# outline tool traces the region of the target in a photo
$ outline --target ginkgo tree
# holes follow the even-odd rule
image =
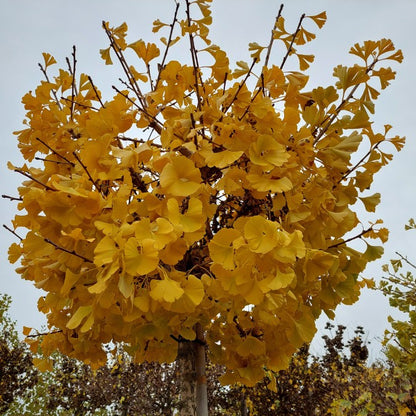
[[[361,288],[372,282],[359,277],[368,262],[380,257],[382,249],[370,240],[386,241],[388,232],[379,219],[367,224],[356,211],[374,212],[381,194],[368,194],[375,173],[392,159],[391,150],[401,150],[405,138],[390,135],[390,124],[380,132],[373,130],[374,101],[396,75],[387,64],[402,61],[402,54],[388,38],[354,45],[350,51],[358,63],[350,67],[339,65],[334,70],[335,84],[308,89],[306,70],[315,57],[298,52],[301,46],[314,38],[313,27],[323,27],[327,15],[302,15],[294,32],[287,29],[280,6],[268,45],[249,44],[249,60],[232,67],[224,51],[209,40],[210,0],[176,1],[171,23],[156,20],[152,31],[162,33],[159,44],[127,39],[127,23],[114,27],[102,22],[110,46],[99,52],[107,65],[117,60],[125,77],[112,98],[105,99],[91,77],[78,71],[75,46],[65,68],[50,74],[55,58],[44,52],[41,67],[45,80],[22,100],[26,110],[25,128],[17,133],[18,145],[27,164],[9,167],[26,178],[18,190],[18,211],[9,230],[20,240],[10,246],[9,259],[13,263],[21,259],[17,272],[47,293],[38,302],[38,309],[46,314],[50,331],[45,335],[26,328],[28,341],[47,355],[57,350],[97,367],[107,359],[103,344],[122,341],[136,361],[173,361],[180,345],[206,346],[213,361],[228,367],[222,382],[252,385],[268,372],[286,368],[293,353],[315,334],[315,321],[323,311],[330,317],[338,304],[356,302]],[[191,51],[188,64],[169,58],[180,43]],[[28,230],[22,237],[18,229]]]

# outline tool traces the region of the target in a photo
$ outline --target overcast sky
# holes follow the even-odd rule
[[[120,69],[105,66],[99,55],[98,49],[107,47],[106,35],[101,28],[102,19],[115,26],[127,21],[130,39],[155,40],[151,30],[153,20],[171,21],[174,0],[37,0],[0,0],[0,34],[2,41],[0,75],[0,144],[1,194],[16,195],[16,188],[22,178],[7,169],[6,163],[11,160],[16,166],[22,163],[13,131],[21,129],[24,112],[20,99],[28,91],[34,89],[42,78],[37,63],[42,61],[42,52],[48,52],[55,56],[60,66],[65,67],[65,56],[70,56],[73,44],[77,46],[78,71],[91,75],[96,85],[105,92],[111,92],[111,87],[122,74]],[[416,216],[414,186],[416,154],[414,125],[416,118],[415,104],[416,96],[415,80],[416,54],[414,43],[416,36],[416,2],[412,0],[325,0],[287,0],[283,11],[287,29],[295,30],[300,14],[314,15],[326,9],[329,20],[321,31],[315,30],[317,38],[306,50],[316,55],[315,62],[309,72],[311,86],[332,84],[332,68],[339,64],[351,64],[355,62],[347,52],[354,43],[370,39],[391,38],[397,47],[402,48],[405,58],[404,63],[396,66],[397,78],[376,103],[375,126],[379,128],[385,124],[393,124],[393,134],[407,135],[407,146],[384,171],[379,173],[372,187],[372,192],[380,192],[383,198],[375,217],[383,218],[391,233],[384,258],[371,264],[364,275],[377,278],[381,275],[381,266],[398,251],[415,259],[416,231],[404,232],[404,224],[411,217]],[[248,42],[268,43],[271,28],[281,2],[271,0],[213,0],[213,24],[211,30],[211,39],[228,53],[231,61],[250,60],[247,50]],[[23,325],[39,328],[46,320],[37,310],[36,303],[41,293],[28,282],[21,280],[7,260],[7,247],[16,239],[2,227],[0,231],[0,293],[9,293],[13,300],[11,315],[18,323],[19,331]],[[356,325],[363,325],[372,344],[370,348],[373,358],[378,358],[380,346],[378,342],[387,326],[387,316],[391,311],[382,295],[366,290],[358,303],[352,306],[338,308],[335,323],[348,325],[351,335]],[[17,206],[5,199],[0,199],[0,214],[2,222],[9,225]],[[181,50],[175,50],[170,59],[182,59]],[[275,55],[279,64],[282,57]]]

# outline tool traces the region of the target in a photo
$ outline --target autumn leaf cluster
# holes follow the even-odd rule
[[[373,130],[371,120],[379,90],[385,89],[396,73],[384,63],[402,61],[402,55],[387,38],[354,45],[350,51],[360,62],[351,67],[339,65],[334,70],[335,84],[308,90],[306,70],[314,57],[297,51],[316,36],[309,30],[324,25],[326,15],[302,16],[294,33],[288,30],[280,8],[268,45],[249,44],[250,62],[239,61],[233,69],[225,52],[208,39],[212,18],[209,0],[177,2],[172,22],[155,21],[153,31],[162,33],[159,44],[127,40],[127,23],[114,27],[102,22],[110,47],[99,52],[107,65],[117,60],[125,76],[121,89],[114,86],[115,96],[105,100],[89,75],[78,73],[75,47],[66,68],[49,75],[55,59],[45,52],[41,67],[46,79],[22,98],[26,111],[25,128],[17,132],[18,146],[27,163],[20,167],[9,167],[26,178],[19,190],[18,214],[13,221],[13,233],[22,228],[28,232],[9,248],[10,262],[21,260],[17,272],[47,293],[39,299],[38,308],[47,315],[50,333],[42,338],[41,349],[47,355],[56,349],[97,366],[107,359],[102,345],[112,341],[126,343],[135,361],[174,361],[178,341],[195,339],[195,324],[203,326],[213,361],[230,369],[222,381],[252,384],[263,377],[263,366],[276,371],[286,367],[292,354],[315,334],[315,321],[322,311],[331,316],[338,303],[354,303],[366,281],[358,277],[368,262],[380,257],[383,248],[369,243],[368,238],[386,242],[388,233],[379,220],[365,225],[356,214],[361,202],[367,211],[374,212],[381,195],[368,193],[375,173],[392,159],[389,148],[401,150],[405,139],[391,136],[388,124],[381,133]],[[178,45],[189,43],[190,64],[168,59]],[[25,332],[36,351],[39,339],[29,329]],[[363,240],[363,251],[352,247],[356,240]]]

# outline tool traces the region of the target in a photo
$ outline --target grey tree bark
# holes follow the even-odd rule
[[[180,390],[179,399],[180,403],[179,416],[208,416],[207,382],[206,379],[206,361],[205,340],[203,330],[200,324],[195,325],[196,339],[193,341],[186,340],[179,342],[177,361],[178,375],[178,381],[180,384]]]

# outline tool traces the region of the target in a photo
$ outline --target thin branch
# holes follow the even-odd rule
[[[110,41],[110,45],[115,53],[130,84],[135,94],[139,100],[143,108],[147,106],[143,95],[138,84],[137,83],[125,59],[121,49],[117,44],[111,32],[107,27],[105,22],[103,20],[102,25]]]
[[[74,156],[80,164],[84,170],[87,174],[89,179],[97,189],[98,190],[101,192],[101,188],[99,184],[93,179],[88,169],[83,163],[79,157],[74,150],[73,154]]]
[[[39,63],[38,64],[38,65],[40,68],[46,79],[49,84],[50,82],[50,81],[45,68]],[[52,94],[53,92],[54,97],[59,109],[62,110],[62,108],[61,103],[60,103],[56,94],[56,92],[53,88],[52,90]]]
[[[416,265],[415,265],[408,260],[407,257],[406,257],[402,255],[398,252],[395,252],[398,256],[410,266],[415,269],[416,269]]]
[[[77,63],[76,56],[76,48],[74,44],[72,54],[73,61],[72,64],[72,68],[68,58],[66,58],[69,69],[70,74],[72,75],[71,92],[71,98],[70,115],[71,121],[73,120],[73,116],[75,105],[75,95],[77,95],[76,82],[76,61]]]
[[[137,139],[121,136],[116,136],[115,139],[119,140],[123,140],[130,141],[134,143],[146,144],[144,143],[146,143],[157,148],[161,149],[162,147],[163,146],[156,143],[154,143],[149,140]]]
[[[358,168],[365,159],[370,156],[372,152],[378,148],[378,146],[385,140],[377,142],[374,146],[371,146],[370,150],[351,168],[344,174],[338,182],[339,183],[343,181],[345,179],[354,171]]]
[[[228,78],[228,72],[226,72],[224,77],[223,86],[223,96],[225,93],[227,80]]]
[[[394,338],[393,341],[404,351],[409,355],[411,355],[411,352],[402,345],[397,339],[398,338]]]
[[[150,114],[143,108],[139,106],[127,95],[114,86],[112,86],[112,87],[115,91],[121,95],[134,105],[138,110],[144,114],[152,120],[149,126],[155,130],[158,134],[160,134],[162,130],[162,126],[160,121]]]
[[[16,168],[14,171],[19,173],[37,183],[43,187],[47,190],[54,191],[56,191],[56,189],[54,189],[45,184],[33,177],[28,173]]]
[[[347,243],[359,238],[360,238],[367,233],[371,231],[372,231],[373,227],[371,225],[371,227],[363,231],[357,235],[350,238],[342,241],[333,245],[329,246],[328,249],[337,247],[341,245],[347,244]]]
[[[92,263],[93,263],[93,261],[77,253],[73,250],[69,250],[65,248],[58,245],[49,239],[47,238],[42,239],[49,244],[50,244],[59,250],[75,256],[82,259],[87,262]]]
[[[106,108],[105,107],[101,99],[97,89],[96,88],[91,77],[89,76],[88,75],[88,79],[94,91],[94,92],[102,107],[102,108]]]
[[[232,105],[236,99],[239,93],[245,84],[247,80],[251,74],[254,66],[258,61],[255,57],[249,69],[249,70],[244,79],[240,84],[238,87],[236,92],[233,98],[230,103],[222,112],[225,114],[229,109]]]
[[[36,141],[37,140],[49,149],[52,153],[56,155],[62,159],[67,163],[73,167],[75,166],[75,164],[67,159],[67,158],[56,151],[52,148],[46,143],[42,140],[40,138],[36,137]]]
[[[91,106],[83,104],[80,103],[71,99],[66,98],[62,96],[61,99],[66,100],[64,101],[68,101],[72,104],[71,105],[75,104],[81,107],[91,109],[98,111],[98,108]]]
[[[33,159],[40,161],[48,162],[58,164],[65,164],[66,166],[67,162],[57,161],[53,160],[49,160],[45,158],[37,157],[36,157]]]
[[[299,32],[301,28],[301,25],[303,20],[306,16],[306,14],[302,14],[302,16],[301,16],[297,27],[296,30],[293,35],[292,38],[291,42],[285,56],[284,57],[280,66],[280,69],[283,69],[287,59],[291,53],[293,48],[293,45],[297,35]]]
[[[314,146],[318,142],[320,138],[324,135],[341,111],[345,105],[345,104],[349,102],[358,88],[363,83],[359,83],[354,86],[348,96],[342,100],[342,101],[335,110],[332,116],[328,116],[322,121],[321,126],[327,123],[320,131],[317,135],[314,141]],[[370,65],[366,70],[366,75],[370,72],[378,61],[377,57]]]
[[[267,67],[269,60],[273,43],[274,43],[274,31],[281,16],[282,11],[284,6],[285,5],[281,4],[279,10],[277,17],[276,17],[274,26],[271,32],[271,36],[269,44],[267,50],[267,52],[264,65],[265,66]]]
[[[247,335],[246,331],[242,328],[238,321],[237,315],[233,317],[233,323],[234,321],[237,330],[238,330],[240,337],[244,338],[244,337],[248,336]]]
[[[173,20],[170,26],[170,30],[168,39],[166,45],[165,51],[160,64],[159,65],[159,70],[157,79],[154,88],[156,90],[160,81],[161,74],[164,68],[166,59],[167,57],[168,51],[171,45],[174,27],[176,22],[177,22],[177,16],[179,8],[179,2],[175,1],[176,5]]]
[[[62,333],[64,331],[60,330],[54,330],[56,331],[40,333],[38,332],[35,334],[30,335],[30,334],[25,337],[27,338],[34,338],[42,336],[45,336],[58,333]]]
[[[149,78],[149,81],[152,92],[154,90],[154,86],[151,73],[150,65],[148,62],[146,66],[147,68],[147,74]]]
[[[201,85],[204,91],[205,89],[201,76],[199,64],[193,34],[189,32],[190,49],[193,67],[194,76],[195,80],[195,90],[197,97],[197,108],[201,111],[201,96],[199,90],[199,82],[201,82]],[[186,11],[188,27],[191,27],[191,22],[192,20],[190,14],[190,4],[189,0],[186,0]]]
[[[21,237],[14,231],[4,224],[3,223],[3,227],[10,232],[21,241],[23,241],[23,238]]]
[[[23,201],[23,198],[19,197],[14,197],[7,195],[3,194],[2,197],[2,198],[9,199],[11,201]]]
[[[249,105],[248,105],[243,114],[240,118],[239,116],[239,121],[241,121],[245,116],[248,112],[252,103],[262,90],[262,88],[259,88],[252,98]]]

